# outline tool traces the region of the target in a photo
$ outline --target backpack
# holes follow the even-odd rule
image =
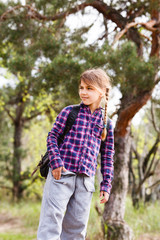
[[[58,146],[59,145],[63,142],[65,135],[69,132],[77,117],[80,109],[80,105],[74,105],[70,113],[69,114],[67,119],[65,128],[63,133],[60,138],[59,136],[58,142]],[[49,169],[49,160],[48,153],[47,150],[45,154],[41,156],[41,159],[36,167],[32,173],[31,176],[33,176],[38,169],[38,168],[40,169],[40,173],[42,177],[47,178],[48,173]],[[107,124],[107,130],[108,132],[110,121],[111,121],[108,117]],[[102,113],[103,115],[103,110]]]
[[[71,111],[68,116],[66,123],[66,125],[63,133],[58,139],[58,145],[60,145],[63,141],[65,136],[70,130],[74,122],[78,115],[80,109],[80,105],[74,105]],[[32,173],[31,176],[33,176],[38,169],[40,169],[40,173],[42,177],[46,178],[48,174],[49,168],[49,161],[48,152],[46,151],[47,152],[43,155],[41,155],[41,159],[36,167]]]

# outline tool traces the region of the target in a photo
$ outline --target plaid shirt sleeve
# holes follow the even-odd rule
[[[58,147],[58,138],[63,134],[65,127],[67,118],[72,108],[72,106],[68,106],[61,111],[57,117],[52,129],[51,130],[48,134],[47,141],[47,149],[49,157],[50,162],[50,166],[52,169],[53,170],[59,167],[61,167],[63,166],[63,162],[60,156],[59,150]]]
[[[101,182],[100,189],[101,191],[105,191],[109,193],[110,195],[111,187],[111,183],[113,179],[114,173],[113,159],[114,153],[114,134],[112,122],[110,121],[109,129],[107,135],[106,139],[101,145],[101,172],[103,177],[103,181]]]

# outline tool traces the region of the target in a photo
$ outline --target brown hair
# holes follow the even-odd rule
[[[104,120],[103,118],[104,124],[104,128],[101,137],[103,141],[106,139],[107,131],[107,110],[109,94],[109,91],[111,87],[111,82],[109,77],[105,72],[105,71],[99,68],[95,69],[91,69],[84,71],[80,77],[80,81],[84,80],[83,81],[88,84],[88,83],[94,86],[105,93],[105,103]]]

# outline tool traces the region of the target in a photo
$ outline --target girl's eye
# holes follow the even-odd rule
[[[81,86],[80,85],[79,90],[82,90],[86,88],[82,86]],[[86,87],[87,90],[93,90],[93,88],[91,87]]]

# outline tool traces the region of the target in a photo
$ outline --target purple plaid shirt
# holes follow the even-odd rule
[[[48,134],[47,143],[47,148],[49,155],[50,162],[50,166],[52,170],[62,166],[64,166],[67,170],[78,173],[83,173],[89,176],[94,176],[96,171],[97,165],[97,158],[100,151],[101,153],[101,172],[103,177],[103,181],[101,183],[101,191],[105,191],[110,193],[111,187],[111,182],[113,178],[113,166],[114,144],[113,130],[112,121],[110,124],[106,140],[101,144],[101,135],[103,128],[103,124],[102,113],[101,108],[95,110],[93,114],[91,114],[90,108],[82,103],[80,105],[80,110],[76,119],[70,131],[65,135],[63,143],[58,146],[57,141],[58,137],[63,133],[65,126],[67,118],[73,106],[68,106],[63,109],[57,117],[52,129]]]

